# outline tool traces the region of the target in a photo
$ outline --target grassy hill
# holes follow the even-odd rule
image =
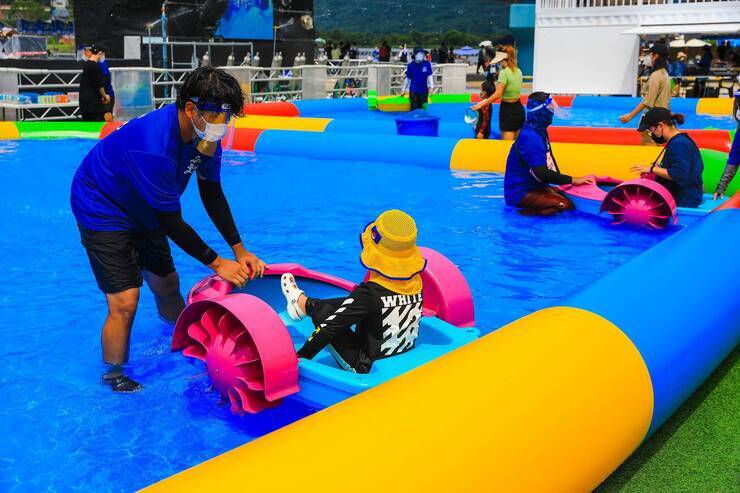
[[[451,30],[486,35],[499,35],[508,33],[509,5],[513,2],[495,0],[315,0],[314,4],[316,28],[322,32],[336,31],[380,34],[420,32],[427,33],[439,33]]]

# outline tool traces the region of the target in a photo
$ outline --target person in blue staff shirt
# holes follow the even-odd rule
[[[221,154],[220,140],[225,135],[230,115],[242,113],[243,95],[238,81],[222,70],[206,66],[196,69],[187,75],[174,103],[130,121],[94,146],[81,163],[73,179],[71,190],[71,207],[98,287],[105,294],[108,313],[102,329],[102,351],[104,361],[108,366],[102,380],[116,392],[136,392],[143,387],[124,372],[123,366],[128,360],[131,329],[137,309],[140,289],[144,279],[154,295],[160,316],[169,321],[174,321],[185,307],[168,241],[168,237],[189,255],[209,267],[226,281],[242,286],[250,279],[262,275],[266,266],[259,258],[244,248],[220,182]],[[208,215],[232,251],[236,261],[221,257],[183,220],[180,199],[190,179],[196,175],[201,200]]]
[[[518,208],[522,213],[530,215],[550,216],[575,207],[572,201],[550,185],[563,185],[568,184],[581,185],[594,183],[593,176],[574,177],[561,173],[553,154],[547,129],[552,123],[554,114],[559,110],[555,101],[548,93],[537,92],[530,94],[527,105],[525,124],[511,147],[506,164],[504,186],[505,204]]]
[[[432,64],[425,59],[425,52],[422,48],[418,47],[414,49],[414,60],[407,65],[406,77],[402,89],[402,95],[409,89],[410,109],[412,111],[422,108],[427,103],[434,86]]]

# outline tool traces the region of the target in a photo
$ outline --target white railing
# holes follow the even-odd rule
[[[371,67],[381,67],[390,77],[390,94],[399,94],[405,78],[406,64],[349,63],[329,64],[323,65],[305,65],[293,67],[268,67],[234,66],[221,67],[236,77],[249,102],[294,100],[306,98],[334,98],[367,97],[369,89],[377,90],[377,78],[369,88]],[[17,100],[18,92],[77,92],[81,70],[41,70],[10,68],[0,68],[0,92],[11,97],[4,99],[0,96],[0,103],[16,115],[16,119],[67,119],[77,115],[77,102],[40,104],[26,104]],[[118,98],[119,110],[131,117],[175,101],[186,74],[191,70],[187,68],[165,69],[141,67],[111,67],[114,87],[121,90]],[[445,77],[456,80],[460,76],[446,75],[445,65],[434,65],[434,93],[444,93]],[[0,119],[7,119],[7,114],[0,114]]]
[[[346,64],[337,66],[327,66],[327,77],[326,81],[327,93],[327,97],[337,98],[358,97],[366,97],[368,90],[368,69],[367,65]]]
[[[538,0],[538,9],[569,9],[592,8],[615,7],[649,7],[659,5],[700,4],[711,3],[721,3],[737,0]]]

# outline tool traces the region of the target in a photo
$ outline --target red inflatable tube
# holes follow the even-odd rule
[[[549,127],[548,132],[551,142],[583,143],[621,145],[641,145],[640,133],[631,128],[607,128],[585,127]],[[716,150],[724,152],[729,152],[731,144],[728,130],[689,130],[685,132],[696,142],[698,148]]]
[[[555,95],[554,99],[560,107],[571,107],[573,101],[575,97],[574,95]],[[471,102],[476,103],[482,101],[478,93],[471,93]],[[521,103],[526,106],[528,99],[528,95],[522,95],[520,99]],[[501,103],[498,100],[495,104]]]
[[[573,95],[554,95],[553,97],[556,103],[562,108],[571,107],[575,96]],[[520,99],[521,103],[526,106],[528,99],[528,95],[522,95]]]
[[[261,129],[237,128],[232,128],[222,142],[222,148],[243,151],[254,151],[256,143],[263,130]],[[230,145],[224,143],[230,141]]]
[[[243,113],[246,115],[281,116],[290,117],[295,117],[300,116],[300,111],[292,102],[269,102],[265,103],[246,104],[243,109]]]
[[[102,139],[109,135],[112,132],[118,128],[123,125],[124,122],[118,121],[106,122],[101,129],[99,134],[99,138]]]
[[[740,193],[735,193],[730,199],[720,206],[713,210],[715,211],[725,209],[740,209]]]

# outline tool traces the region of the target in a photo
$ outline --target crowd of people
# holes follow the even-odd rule
[[[707,84],[707,77],[714,76],[722,76],[731,78],[732,68],[740,66],[740,49],[733,49],[727,41],[719,43],[716,47],[708,44],[699,48],[700,52],[690,58],[688,54],[689,48],[679,48],[674,56],[669,56],[669,43],[665,39],[653,44],[644,45],[641,49],[638,64],[641,78],[649,77],[653,71],[653,62],[651,54],[652,47],[656,44],[665,48],[663,59],[667,75],[670,76],[672,94],[676,96],[684,94],[691,97],[719,97],[719,87],[712,87]]]
[[[356,44],[344,41],[333,43],[331,41],[326,43],[324,49],[327,57],[333,60],[341,60],[347,57],[354,59],[358,58],[359,52],[358,48]]]

